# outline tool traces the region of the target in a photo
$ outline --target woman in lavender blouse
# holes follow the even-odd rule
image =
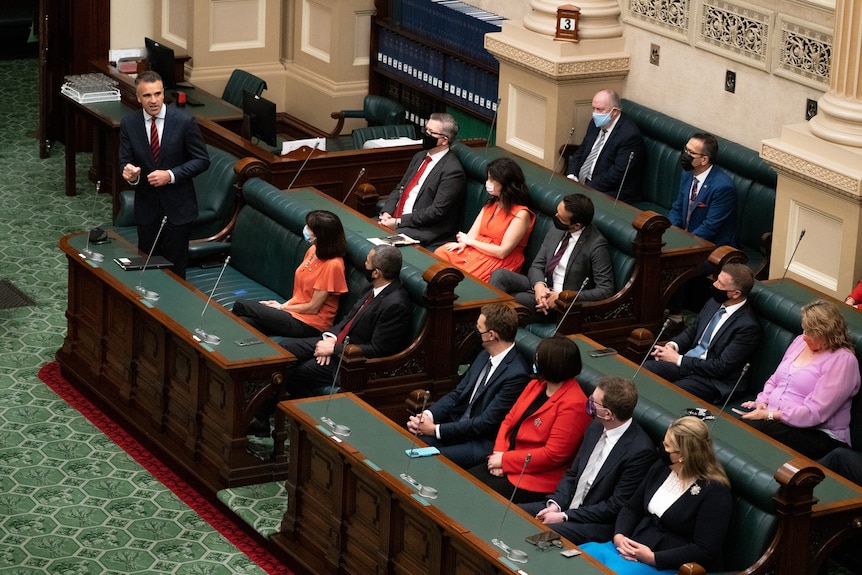
[[[817,300],[802,307],[802,332],[789,346],[774,374],[765,382],[763,391],[754,400],[741,404],[746,411],[734,409],[751,425],[812,459],[819,459],[837,447],[850,447],[849,427],[852,399],[861,387],[859,367],[845,321],[836,305],[823,300]]]

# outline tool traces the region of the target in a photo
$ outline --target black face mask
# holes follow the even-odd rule
[[[429,150],[437,146],[438,138],[423,132],[422,137],[422,146],[423,150]]]
[[[365,276],[367,280],[369,283],[373,283],[373,279],[372,275],[374,271],[374,269],[369,270],[367,268],[363,271],[365,271]]]
[[[680,160],[680,164],[683,170],[687,171],[691,171],[694,169],[693,162],[693,156],[688,153],[684,151],[681,155]]]
[[[554,225],[556,229],[567,232],[570,231],[570,225],[567,225],[560,221],[555,215],[552,219]]]
[[[659,460],[665,465],[669,467],[673,464],[670,457],[670,453],[666,451],[663,445],[659,445],[657,448],[657,452]]]
[[[718,289],[713,285],[709,285],[709,291],[711,296],[714,300],[720,304],[724,304],[730,299],[729,295],[727,291]]]

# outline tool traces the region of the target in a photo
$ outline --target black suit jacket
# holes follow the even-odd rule
[[[607,241],[593,224],[584,228],[578,241],[572,252],[567,265],[563,289],[578,291],[585,277],[589,276],[590,280],[580,296],[578,301],[597,301],[610,297],[614,292],[614,273],[609,249]],[[552,257],[565,232],[553,228],[547,234],[528,271],[527,276],[532,287],[538,282],[546,281],[545,270],[547,263]]]
[[[729,394],[742,373],[742,369],[757,347],[760,337],[760,327],[748,301],[746,301],[741,308],[731,315],[713,336],[705,359],[683,356],[679,372],[680,378],[694,379],[710,384],[715,387],[723,398]],[[710,298],[703,307],[698,316],[697,322],[672,339],[681,354],[695,347],[701,336],[720,304]],[[746,381],[740,383],[740,389],[746,389]]]
[[[600,421],[593,421],[587,429],[581,446],[572,464],[558,485],[556,491],[547,498],[555,502],[566,514],[569,522],[591,524],[589,529],[581,530],[586,539],[575,543],[590,541],[605,541],[612,537],[616,518],[643,480],[649,468],[656,460],[656,449],[651,439],[634,420],[614,446],[600,469],[583,502],[577,509],[568,509],[576,492],[578,482],[604,429]]]
[[[640,176],[645,152],[642,136],[636,124],[625,115],[621,113],[597,159],[589,182],[581,182],[597,190],[616,197],[622,181],[623,185],[619,199],[628,202],[636,201],[639,197]],[[599,134],[599,130],[591,119],[584,138],[578,149],[570,158],[567,173],[577,177]],[[626,167],[632,154],[631,162],[626,175]]]
[[[410,330],[410,317],[412,313],[409,296],[399,279],[395,279],[382,290],[356,318],[348,333],[350,345],[359,345],[365,358],[383,357],[394,354],[407,347]],[[358,312],[372,288],[370,286],[359,297],[354,305],[344,318],[330,329],[331,333],[338,334],[344,327]],[[333,356],[339,356],[343,351],[343,344],[336,344]],[[316,341],[320,338],[311,338]]]
[[[176,225],[188,224],[195,220],[198,214],[197,202],[192,178],[208,169],[210,162],[205,143],[196,122],[192,116],[172,106],[167,106],[160,146],[159,163],[155,163],[150,146],[150,137],[146,127],[143,111],[137,110],[122,119],[120,129],[120,172],[128,162],[141,168],[141,179],[135,187],[134,211],[137,224],[141,226],[157,225],[163,215],[167,215],[169,223]],[[155,188],[148,184],[147,175],[156,169],[171,170],[175,177],[175,183]]]
[[[452,239],[459,226],[461,206],[465,189],[465,173],[456,155],[449,151],[434,165],[420,188],[411,213],[402,215],[401,224],[396,230],[418,240],[422,246],[433,246]],[[389,196],[382,211],[393,216],[402,192],[418,170],[427,153],[423,150],[414,156],[397,187]]]
[[[433,414],[435,423],[440,425],[441,440],[445,443],[464,443],[474,439],[494,440],[502,422],[530,379],[526,365],[517,349],[513,347],[502,360],[484,387],[478,390],[469,419],[459,421],[469,405],[470,397],[477,380],[488,361],[490,354],[484,350],[475,359],[457,387],[432,405],[428,410]]]

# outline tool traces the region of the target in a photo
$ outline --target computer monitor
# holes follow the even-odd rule
[[[256,139],[273,147],[277,146],[277,130],[276,107],[275,103],[267,100],[244,89],[243,94],[243,136],[250,141]]]
[[[161,76],[165,90],[171,90],[176,88],[175,63],[174,50],[157,42],[149,38],[145,38],[145,44],[147,57],[149,68],[157,73]]]

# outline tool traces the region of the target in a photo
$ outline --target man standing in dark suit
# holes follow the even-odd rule
[[[128,114],[120,123],[120,169],[125,180],[135,188],[134,209],[138,230],[138,249],[149,254],[157,237],[163,217],[168,217],[158,244],[153,251],[154,255],[162,255],[173,263],[173,272],[185,279],[191,223],[197,218],[198,210],[193,178],[208,169],[210,163],[205,144],[194,118],[179,109],[164,105],[164,89],[161,77],[155,72],[145,71],[136,78],[136,95],[144,111]]]
[[[644,364],[645,368],[706,401],[715,403],[726,399],[741,375],[744,365],[749,361],[759,342],[760,336],[760,327],[747,299],[754,283],[753,273],[745,264],[729,263],[724,266],[710,289],[712,299],[705,304],[699,314],[696,322],[666,344],[656,346],[652,353],[653,359]],[[743,381],[740,385],[744,390],[746,386]]]
[[[619,95],[614,90],[607,89],[597,92],[592,101],[593,114],[584,138],[578,149],[571,157],[568,164],[567,177],[614,197],[619,193],[619,199],[626,202],[632,202],[638,200],[641,167],[645,151],[642,137],[636,124],[621,113],[621,104]]]
[[[732,179],[722,170],[714,165],[718,152],[718,143],[714,136],[704,133],[695,133],[688,141],[682,153],[681,164],[684,172],[681,178],[678,196],[674,202],[668,215],[671,224],[680,227],[701,238],[719,245],[735,245],[736,229],[737,194]]]
[[[501,423],[529,380],[528,369],[513,343],[518,326],[517,312],[501,303],[483,305],[476,326],[483,348],[457,387],[418,416],[411,416],[406,428],[430,445],[437,446],[445,456],[463,468],[471,468],[486,459],[493,450],[495,438]]]
[[[656,458],[656,449],[651,439],[632,418],[638,397],[636,387],[629,379],[607,376],[600,379],[595,390],[588,400],[587,408],[594,420],[587,428],[582,444],[571,466],[546,502],[520,504],[524,510],[533,514],[545,524],[577,545],[590,541],[606,541],[613,536],[616,517],[643,479]]]
[[[321,338],[282,338],[279,343],[297,358],[297,362],[289,370],[287,376],[287,389],[293,397],[304,397],[316,395],[320,389],[329,388],[333,382],[338,361],[345,348],[344,338],[349,336],[349,344],[359,346],[364,357],[371,358],[391,355],[408,346],[411,309],[409,297],[399,278],[402,262],[401,252],[395,247],[384,245],[370,250],[365,263],[366,275],[370,282],[369,289],[361,294],[356,303],[346,316],[328,332],[323,333]]]
[[[434,112],[426,123],[422,137],[424,150],[414,156],[399,184],[389,196],[379,217],[379,223],[398,233],[403,234],[417,240],[425,247],[435,247],[452,239],[459,226],[461,204],[465,189],[465,173],[457,157],[448,151],[458,132],[458,126],[452,115]]]
[[[610,297],[614,292],[614,279],[612,262],[607,241],[592,223],[594,207],[590,199],[582,194],[569,194],[559,203],[553,221],[555,228],[548,232],[529,269],[526,276],[504,269],[494,270],[488,282],[493,286],[515,296],[517,301],[534,312],[531,321],[542,321],[553,308],[562,290],[578,291],[586,278],[587,283],[579,297],[579,301],[596,301]]]

